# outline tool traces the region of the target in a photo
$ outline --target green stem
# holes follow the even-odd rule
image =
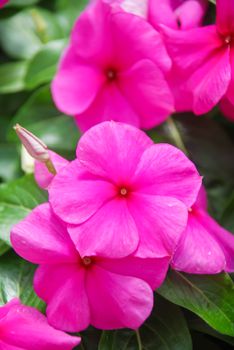
[[[138,328],[136,331],[135,330],[138,345],[138,350],[143,350],[141,339],[140,333]]]
[[[170,132],[172,138],[173,138],[175,145],[179,148],[187,155],[188,155],[188,150],[187,150],[182,138],[181,137],[180,132],[179,132],[175,122],[174,121],[172,117],[169,117],[167,120],[167,125]]]

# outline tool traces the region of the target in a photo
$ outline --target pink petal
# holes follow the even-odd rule
[[[17,298],[15,298],[13,299],[6,304],[2,306],[0,306],[0,320],[4,317],[6,316],[13,306],[17,306],[22,304],[21,303],[19,299]]]
[[[116,198],[107,203],[101,208],[86,222],[78,226],[72,226],[68,227],[69,233],[79,252],[83,257],[92,255],[101,256],[105,256],[115,258],[124,257],[135,251],[138,245],[139,239],[138,230],[132,217],[128,210],[126,199]]]
[[[193,206],[193,208],[197,209],[201,209],[205,211],[206,211],[208,206],[207,197],[205,189],[206,188],[202,185],[200,188],[196,201]]]
[[[54,179],[49,189],[49,199],[55,213],[66,222],[76,224],[82,223],[92,216],[106,201],[112,198],[116,195],[116,189],[111,183],[99,178],[93,176],[84,170],[78,160],[73,161],[59,172]]]
[[[180,28],[183,30],[192,28],[201,25],[208,5],[206,0],[188,0],[182,2],[175,11],[175,16],[179,22],[180,24]]]
[[[75,52],[73,47],[71,45],[64,54],[57,73],[52,84],[52,93],[54,101],[58,109],[67,114],[72,115],[78,114],[84,112],[91,104],[95,99],[105,80],[105,75],[100,69],[95,66],[88,63],[83,63]]]
[[[216,240],[220,246],[222,250],[225,257],[226,262],[226,266],[224,267],[224,271],[230,272],[234,272],[234,237],[233,233],[229,232],[222,227],[211,217],[206,213],[202,211],[200,213],[200,221],[205,228],[209,231]]]
[[[173,99],[172,95],[165,78],[162,73],[152,61],[144,59],[138,62],[128,70],[122,73],[119,78],[119,85],[122,92],[128,99],[141,118],[140,125],[143,128],[149,129],[163,122],[174,110]]]
[[[140,237],[139,245],[135,255],[142,258],[148,257],[157,258],[171,256],[186,226],[187,220],[187,210],[184,204],[173,198],[133,193],[129,202],[129,209],[135,221],[139,231]]]
[[[41,162],[37,161],[35,163],[35,169],[34,173],[35,179],[40,188],[47,189],[54,177],[54,175],[50,173],[45,164]],[[65,166],[69,163],[69,161],[55,153],[56,152],[49,151],[50,157],[51,160],[57,172],[58,172]]]
[[[13,227],[11,234],[11,241],[14,249],[20,256],[35,264],[46,263],[71,262],[77,261],[77,254],[68,234],[64,223],[57,218],[53,213],[49,205],[50,204],[42,204],[34,209],[23,221]]]
[[[138,278],[145,281],[150,285],[153,290],[157,288],[161,285],[165,278],[168,269],[169,261],[169,257],[162,258],[158,259],[150,258],[143,258],[143,259],[132,256],[121,259],[100,259],[97,261],[97,265],[108,271],[115,273],[119,275],[130,276]]]
[[[191,77],[188,84],[194,96],[194,102],[193,109],[195,113],[199,115],[209,112],[221,99],[225,94],[227,90],[230,83],[231,77],[230,56],[229,51],[229,47],[225,48],[216,52],[212,57],[202,64],[195,72]]]
[[[80,140],[77,149],[77,157],[85,168],[92,173],[102,177],[107,178],[111,181],[123,185],[122,183],[130,180],[134,173],[141,156],[146,148],[153,144],[152,140],[148,137],[141,130],[125,124],[114,122],[104,122],[87,131]]]
[[[89,109],[82,114],[76,116],[76,122],[78,126],[82,131],[86,131],[91,127],[99,123],[104,121],[111,120],[122,122],[138,127],[140,126],[139,116],[138,115],[129,102],[123,95],[120,90],[115,83],[107,84],[100,92],[95,101],[90,107]]]
[[[79,267],[79,262],[75,265],[62,265],[40,266],[35,274],[34,283],[34,287],[37,294],[42,299],[48,304],[47,309],[47,316],[51,325],[59,329],[70,332],[77,332],[87,328],[90,322],[90,317],[89,306],[85,288],[85,269]]]
[[[95,63],[102,67],[109,63],[113,57],[113,42],[112,38],[110,25],[111,13],[111,7],[102,1],[98,0],[99,1],[93,1],[85,10],[78,19],[74,26],[72,31],[72,35],[71,44],[75,48],[77,55],[85,60],[91,60]]]
[[[145,151],[137,168],[135,176],[132,181],[137,190],[143,193],[152,194],[160,196],[165,196],[174,197],[180,200],[190,208],[195,201],[201,185],[201,178],[194,164],[186,157],[182,151],[168,144],[157,144],[150,147]]]
[[[14,346],[4,343],[0,341],[0,349],[3,350],[24,350],[24,349]]]
[[[14,347],[21,349],[38,350],[70,350],[80,343],[80,338],[76,337],[72,337],[60,331],[56,330],[49,326],[45,317],[39,312],[37,310],[27,306],[21,305],[13,306],[4,319],[4,321],[1,325],[1,339],[3,342],[12,346],[12,348],[6,346],[5,349],[14,349]]]
[[[195,214],[191,213],[189,216],[188,224],[186,229],[183,235],[180,243],[173,258],[172,267],[177,270],[183,271],[188,273],[205,274],[211,274],[218,273],[224,270],[225,266],[225,258],[222,249],[210,231],[208,227],[204,226],[199,217],[195,212]]]
[[[216,0],[216,21],[219,32],[224,35],[229,35],[233,33],[234,29],[234,25],[233,21],[234,15],[234,4],[232,0]]]
[[[122,12],[112,15],[111,24],[111,28],[115,51],[114,57],[117,64],[121,69],[127,69],[137,62],[143,59],[148,59],[155,63],[164,71],[168,71],[171,66],[171,61],[166,50],[160,34],[146,21],[142,18],[131,14]]]
[[[216,25],[210,25],[212,26],[207,26],[183,31],[173,30],[165,26],[161,26],[166,45],[166,46],[173,61],[179,67],[184,70],[187,70],[191,74],[211,55],[219,48],[223,47],[223,41],[217,33]]]
[[[90,306],[91,312],[91,323],[95,328],[106,329],[128,328],[137,329],[145,320],[150,315],[153,305],[153,294],[151,289],[147,283],[135,277],[129,277],[111,273],[97,266],[91,270],[87,277],[86,283]]]
[[[231,121],[234,122],[234,106],[229,100],[229,99],[224,97],[221,101],[219,106],[220,106],[221,111],[224,115],[226,117]]]
[[[156,29],[160,29],[160,24],[163,24],[171,28],[177,29],[178,26],[176,20],[173,9],[171,5],[171,0],[163,0],[165,1],[157,0],[148,0],[149,2],[149,20]]]
[[[234,88],[234,48],[232,47],[231,46],[230,52],[230,56],[231,72],[231,76],[230,83],[228,87],[228,89],[224,98],[228,100],[228,101],[226,104],[226,110],[228,112],[227,110],[231,110],[229,111],[231,112],[227,113],[227,116],[232,115],[232,108],[230,105],[234,105],[234,98],[233,94]],[[228,104],[229,101],[229,106]],[[230,119],[232,119],[231,117]]]

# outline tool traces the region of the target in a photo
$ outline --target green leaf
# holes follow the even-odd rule
[[[0,183],[2,179],[4,182],[16,179],[19,174],[19,158],[17,150],[15,145],[5,144],[0,144]]]
[[[64,35],[69,35],[70,32],[73,26],[75,21],[79,16],[81,12],[89,2],[88,0],[70,0],[69,2],[66,0],[57,0],[56,3],[56,14],[57,19],[59,22],[62,29],[63,29]]]
[[[63,40],[51,41],[46,45],[42,47],[40,51],[30,60],[26,74],[25,79],[25,84],[27,89],[33,89],[42,84],[50,82],[55,74],[58,61],[66,44],[66,40],[62,39]]]
[[[23,59],[31,58],[42,46],[51,40],[61,39],[62,34],[61,29],[55,17],[48,10],[37,8],[30,8],[17,13],[11,17],[0,21],[0,42],[3,48],[8,55],[14,58]]]
[[[1,94],[6,93],[11,93],[21,91],[25,88],[24,79],[26,74],[27,68],[27,63],[28,62],[24,61],[22,62],[18,62],[2,64],[0,66],[0,92]]]
[[[226,207],[223,212],[222,214],[221,221],[222,225],[227,229],[233,232],[234,232],[234,192],[233,192],[230,197],[228,202],[227,203]]]
[[[201,319],[197,318],[189,322],[189,328],[201,333],[204,333],[213,337],[221,340],[233,346],[234,346],[234,338],[232,337],[221,334],[220,333],[215,331],[214,329],[210,327],[204,322]]]
[[[11,249],[11,247],[3,241],[1,239],[0,241],[0,256],[4,255],[5,253]]]
[[[151,316],[140,329],[139,332],[140,338],[137,343],[137,337],[135,332],[127,330],[113,331],[107,331],[103,332],[99,345],[98,350],[117,350],[121,349],[130,350],[134,350],[141,349],[140,342],[143,350],[188,350],[192,349],[192,344],[190,335],[185,320],[181,311],[177,306],[170,303],[158,296],[157,296],[155,301],[156,305]]]
[[[165,282],[158,291],[160,295],[161,295],[170,301],[174,303],[190,310],[199,316],[213,328],[219,332],[230,336],[234,336],[234,284],[231,278],[227,274],[213,275],[190,275],[170,270]]]
[[[10,231],[13,225],[17,223],[28,215],[34,207],[35,208],[38,204],[45,202],[47,199],[46,193],[38,188],[34,180],[32,175],[21,178],[0,186],[0,237],[5,243],[10,245]]]
[[[14,298],[20,298],[21,302],[26,305],[32,306],[42,310],[44,309],[44,303],[38,298],[33,290],[33,277],[35,272],[36,266],[27,262],[19,257],[12,251],[0,257],[0,304],[2,305]]]
[[[11,6],[18,7],[22,7],[26,6],[33,5],[39,2],[41,0],[12,0],[6,5],[9,7],[13,7]]]
[[[51,98],[50,87],[46,86],[36,91],[24,105],[19,110],[17,114],[12,121],[9,132],[9,140],[15,142],[19,142],[17,136],[12,128],[14,124],[18,123],[27,128],[46,143],[48,147],[60,153],[64,151],[69,151],[74,152],[79,138],[79,134],[78,130],[74,124],[73,118],[62,115],[60,113],[55,107]]]

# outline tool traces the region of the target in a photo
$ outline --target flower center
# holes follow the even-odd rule
[[[126,197],[128,193],[128,190],[124,187],[120,188],[120,191],[119,192],[121,196]]]
[[[91,265],[92,263],[92,258],[90,257],[86,257],[86,255],[83,259],[82,257],[82,262],[85,267],[87,267]]]
[[[112,82],[112,81],[116,80],[117,76],[117,71],[113,68],[109,68],[108,70],[107,68],[106,74],[108,81]]]
[[[224,42],[229,45],[230,43],[231,45],[232,40],[232,36],[230,35],[228,35],[224,37]]]

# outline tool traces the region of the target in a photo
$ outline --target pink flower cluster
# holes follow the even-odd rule
[[[154,144],[146,134],[133,126],[112,121],[102,123],[88,130],[79,141],[76,152],[76,159],[69,162],[50,151],[50,158],[57,172],[55,176],[49,174],[44,163],[36,163],[36,178],[40,185],[49,190],[49,202],[38,207],[24,220],[14,227],[11,234],[12,245],[18,254],[32,263],[39,264],[34,280],[34,288],[38,296],[47,303],[47,315],[49,323],[56,328],[70,332],[83,331],[89,324],[101,329],[127,328],[137,329],[150,314],[153,306],[153,291],[160,286],[166,275],[169,264],[176,269],[193,273],[217,273],[221,271],[233,271],[234,237],[223,229],[207,215],[204,191],[201,187],[201,179],[193,163],[178,149],[168,144]]]
[[[70,42],[62,58],[52,86],[52,91],[55,103],[62,112],[74,116],[79,127],[86,132],[81,138],[77,146],[75,159],[70,162],[51,151],[43,149],[43,143],[35,143],[35,153],[44,154],[43,163],[36,161],[35,177],[40,187],[48,190],[50,201],[35,208],[30,215],[11,230],[11,241],[14,249],[24,259],[39,265],[34,277],[34,289],[38,296],[46,302],[48,323],[44,317],[14,301],[3,308],[2,325],[7,329],[11,309],[14,324],[21,311],[14,313],[14,308],[21,310],[25,319],[14,334],[0,333],[0,342],[15,346],[17,337],[22,340],[22,348],[31,349],[23,338],[34,318],[38,320],[38,328],[45,338],[45,347],[40,341],[40,350],[52,350],[57,344],[54,339],[55,331],[64,349],[70,349],[80,341],[55,330],[51,326],[66,332],[78,332],[92,325],[101,329],[129,328],[137,329],[150,314],[153,306],[153,291],[163,283],[169,265],[174,269],[190,273],[205,274],[234,271],[234,237],[210,217],[207,211],[206,196],[201,177],[193,163],[178,149],[168,144],[155,144],[140,128],[148,129],[161,123],[175,110],[192,110],[198,114],[206,112],[222,99],[222,107],[230,112],[234,102],[232,94],[232,40],[234,7],[232,1],[224,0],[217,0],[217,24],[200,28],[207,5],[206,0],[153,0],[143,1],[121,0],[93,0],[77,21],[72,32]],[[30,147],[27,139],[34,136],[24,129],[20,137]],[[48,161],[54,172],[48,172]],[[33,341],[38,342],[36,333]]]

